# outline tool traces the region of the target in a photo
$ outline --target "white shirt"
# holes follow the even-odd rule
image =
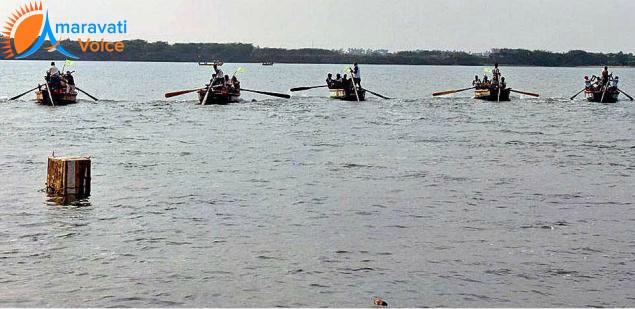
[[[55,66],[53,66],[46,72],[51,76],[59,73],[59,69]]]
[[[353,68],[353,70],[354,78],[359,79],[361,79],[361,69],[360,71],[359,67],[357,67],[357,71],[355,73],[355,68]]]
[[[617,87],[618,85],[619,80],[613,79],[611,82],[611,86],[613,87]]]
[[[585,80],[585,87],[590,88],[592,85],[591,81],[587,80]]]
[[[216,74],[216,78],[222,78],[224,81],[224,75],[223,71],[219,68],[218,68],[216,69],[215,70]]]

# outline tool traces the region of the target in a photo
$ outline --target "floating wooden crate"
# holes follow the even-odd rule
[[[56,157],[52,156],[48,158],[47,189],[48,196],[53,197],[56,202],[64,204],[71,203],[78,200],[86,198],[90,196],[91,182],[91,161],[90,157]]]

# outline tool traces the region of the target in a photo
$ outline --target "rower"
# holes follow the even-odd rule
[[[618,76],[614,76],[616,77],[611,80],[611,87],[613,88],[617,88],[618,86],[619,81],[619,77]]]
[[[592,83],[588,76],[586,76],[584,77],[585,81],[585,89],[588,89],[592,87]]]
[[[352,76],[354,83],[358,86],[356,87],[361,88],[361,73],[357,62],[355,62],[352,71]]]
[[[502,90],[506,89],[506,87],[505,78],[503,77],[501,77],[500,83],[500,87]]]
[[[341,75],[342,74],[337,73],[336,76],[336,78],[333,84],[333,88],[342,88],[343,81]]]
[[[232,82],[233,88],[237,91],[241,90],[240,89],[240,83],[236,77],[237,76],[233,76],[231,79],[231,84]]]
[[[473,80],[472,85],[476,87],[480,86],[481,82],[478,76],[479,75],[475,75],[475,79]]]
[[[483,78],[482,83],[484,86],[488,86],[490,82],[489,81],[487,75],[484,75]]]
[[[332,88],[333,84],[332,73],[328,73],[327,75],[326,84],[329,89]]]
[[[70,71],[67,71],[65,75],[64,74],[64,78],[66,82],[66,91],[69,93],[75,91],[75,84],[74,79]]]
[[[352,86],[352,82],[349,78],[348,80],[347,74],[344,74],[342,80],[342,88],[343,86],[344,91],[348,93],[351,90]]]
[[[230,79],[228,75],[224,75],[224,85],[227,89],[231,88],[231,83]]]

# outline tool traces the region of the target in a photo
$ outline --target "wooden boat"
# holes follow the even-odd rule
[[[617,103],[620,92],[614,87],[610,87],[605,91],[601,88],[586,88],[584,92],[586,98],[589,102],[606,103]]]
[[[263,62],[262,65],[265,66],[272,66],[275,64],[272,62]]]
[[[76,99],[78,92],[74,90],[68,91],[65,86],[57,87],[51,87],[51,95],[53,99],[53,102],[51,102],[47,89],[47,85],[38,85],[38,89],[36,92],[36,103],[44,105],[64,105],[77,103],[77,99]]]
[[[492,87],[477,87],[475,89],[474,98],[477,99],[489,101],[510,101],[510,88],[505,88],[500,91],[500,96],[499,98],[498,88]]]
[[[359,101],[365,101],[365,96],[366,90],[362,89],[358,89],[357,91],[357,95],[356,97],[355,91],[351,89],[352,90],[346,91],[345,89],[341,88],[330,88],[329,90],[330,94],[330,98],[342,100],[347,101],[357,101],[357,96],[359,96]]]
[[[205,104],[203,102],[209,85],[206,88],[198,90],[199,103],[204,105],[216,104],[220,104],[222,105],[231,103],[235,103],[239,102],[240,96],[240,89],[230,89],[224,86],[217,86],[213,87],[210,91]]]

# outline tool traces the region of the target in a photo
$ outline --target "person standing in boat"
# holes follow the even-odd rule
[[[601,80],[602,86],[607,85],[609,80],[609,73],[608,68],[609,67],[605,66],[601,73]]]
[[[500,78],[501,76],[500,71],[498,68],[498,63],[494,63],[494,68],[492,71],[492,84],[494,85],[498,85],[499,80],[500,82]]]
[[[359,88],[361,88],[361,73],[357,62],[355,62],[352,71],[351,69],[352,75],[352,77],[355,84]]]
[[[220,69],[216,63],[213,64],[214,73],[216,75],[213,75],[211,81],[210,81],[212,86],[219,84],[223,84],[224,80],[224,74],[222,70]]]
[[[59,69],[56,67],[55,62],[51,62],[51,66],[47,71],[46,80],[49,81],[50,81],[52,76],[58,74],[59,74]]]

